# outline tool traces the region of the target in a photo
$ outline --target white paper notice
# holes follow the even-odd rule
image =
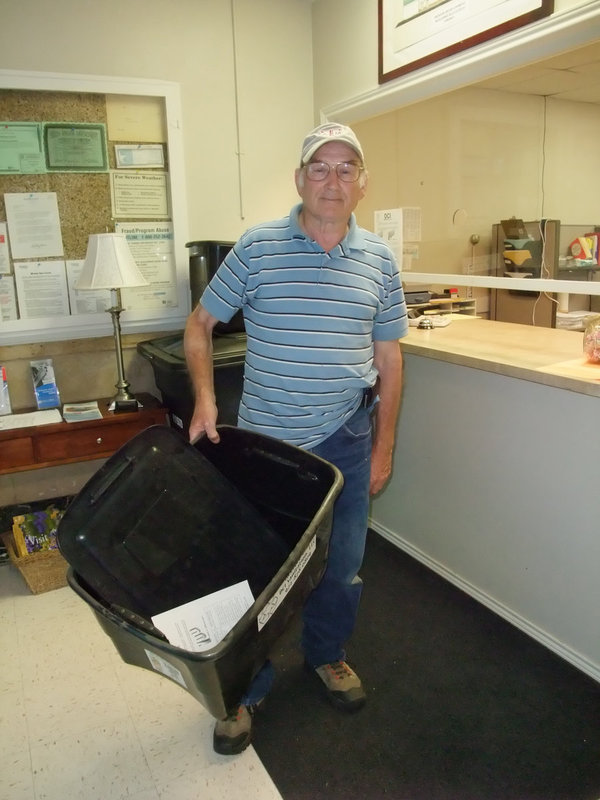
[[[117,168],[164,168],[164,154],[162,144],[144,144],[130,145],[124,144],[122,145],[115,145],[115,155]]]
[[[14,280],[12,276],[0,276],[0,321],[5,322],[15,320],[18,318]]]
[[[63,248],[56,192],[45,193],[8,193],[4,195],[10,240],[10,245],[13,259],[38,259],[42,257],[54,257],[63,255]]]
[[[69,306],[67,285],[64,261],[45,261],[41,262],[29,262],[15,263],[15,277],[19,307],[21,318],[35,318],[51,316],[69,316]]]
[[[403,215],[403,237],[404,241],[416,242],[420,242],[422,237],[421,226],[421,209],[418,207],[405,207],[402,209]]]
[[[10,264],[8,246],[8,235],[6,223],[0,221],[0,275],[5,274],[10,274]]]
[[[167,173],[156,173],[124,172],[110,172],[113,215],[118,218],[144,218],[155,219],[168,216]]]
[[[66,260],[66,268],[71,314],[87,314],[106,311],[111,305],[111,293],[109,289],[86,290],[77,291],[77,282],[79,278],[84,264],[84,260]]]
[[[139,222],[137,223],[117,223],[115,227],[116,231],[125,235],[136,264],[149,285],[127,289],[122,289],[121,293],[123,305],[126,310],[137,309],[156,309],[168,307],[176,307],[178,303],[172,222]]]
[[[375,211],[374,216],[375,233],[383,239],[393,252],[400,270],[402,266],[403,221],[403,213],[401,208]]]
[[[162,631],[172,645],[194,652],[206,651],[216,646],[235,625],[252,605],[254,601],[248,582],[244,581],[219,591],[153,616],[152,621],[156,628]]]

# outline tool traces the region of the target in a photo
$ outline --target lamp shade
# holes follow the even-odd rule
[[[114,233],[90,234],[84,265],[77,284],[77,290],[112,289],[148,285],[148,281],[144,277],[136,265],[125,235]]]

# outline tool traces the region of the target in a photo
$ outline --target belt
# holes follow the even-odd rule
[[[374,387],[369,387],[364,389],[360,407],[364,408],[368,408],[372,403],[375,396]]]

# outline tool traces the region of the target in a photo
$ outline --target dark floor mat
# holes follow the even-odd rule
[[[376,534],[370,532],[362,574],[364,586],[359,622],[348,655],[369,692],[366,708],[353,715],[334,710],[322,695],[317,679],[303,671],[298,620],[286,633],[273,656],[279,675],[264,710],[255,718],[254,747],[285,800],[309,800],[345,798],[411,800],[598,800],[600,796],[600,685],[586,676]]]

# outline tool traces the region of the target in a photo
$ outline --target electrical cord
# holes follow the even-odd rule
[[[538,229],[540,236],[540,240],[542,244],[540,268],[540,278],[551,278],[552,276],[546,262],[546,247],[547,243],[546,230],[546,220],[542,218],[538,223]],[[532,309],[532,325],[535,326],[535,317],[537,306],[543,295],[549,300],[558,306],[558,300],[552,296],[545,290],[539,292]]]

